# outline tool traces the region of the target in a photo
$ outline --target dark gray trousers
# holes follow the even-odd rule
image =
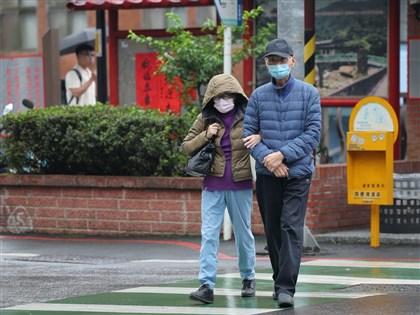
[[[297,179],[278,178],[271,176],[257,174],[256,187],[256,194],[262,219],[264,226],[268,250],[273,271],[274,289],[277,296],[280,293],[284,293],[294,296],[300,266],[303,241],[304,221],[311,180],[312,175]]]

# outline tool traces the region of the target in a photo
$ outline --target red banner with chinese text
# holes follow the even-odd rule
[[[158,61],[157,60],[157,53],[141,53],[136,55],[135,63],[136,67],[136,102],[139,107],[147,109],[148,108],[158,109],[163,112],[169,112],[180,113],[180,108],[182,105],[180,94],[171,86],[166,82],[163,75],[154,74],[156,73]]]

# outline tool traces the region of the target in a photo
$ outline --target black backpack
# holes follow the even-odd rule
[[[67,95],[65,80],[61,80],[61,102],[63,105],[67,105],[73,100],[74,96],[71,97],[69,101],[67,101]],[[80,81],[80,84],[82,84],[82,78],[81,74],[78,69],[73,68],[72,71],[75,71]],[[76,102],[78,105],[79,99],[79,98],[76,98]]]

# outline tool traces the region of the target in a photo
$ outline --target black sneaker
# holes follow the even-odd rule
[[[278,306],[281,308],[287,308],[294,307],[294,302],[293,297],[285,293],[279,293],[277,297]]]
[[[256,286],[255,279],[249,280],[245,279],[242,281],[243,285],[241,292],[241,296],[244,297],[253,297],[255,296],[256,288],[255,288]]]
[[[189,298],[194,301],[198,301],[207,304],[212,304],[214,300],[214,294],[213,290],[208,287],[208,286],[204,284],[202,285],[201,285],[199,289],[195,291],[190,293]]]

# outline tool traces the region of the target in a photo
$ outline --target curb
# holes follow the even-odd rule
[[[361,244],[370,243],[370,231],[350,231],[333,233],[329,233],[317,235],[315,237],[318,242],[327,242],[339,244]],[[420,234],[402,234],[380,233],[380,244],[393,245],[420,245]]]

